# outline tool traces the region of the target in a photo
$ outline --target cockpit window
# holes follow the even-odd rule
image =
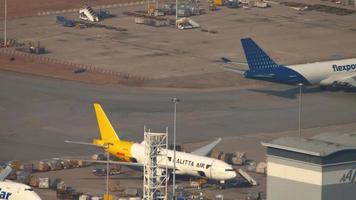
[[[26,188],[23,190],[28,191],[33,191],[33,189],[31,188]]]
[[[233,169],[225,169],[225,171],[236,171]]]

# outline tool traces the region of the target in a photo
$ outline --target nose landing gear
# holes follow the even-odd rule
[[[218,189],[222,190],[225,189],[225,182],[226,181],[223,180],[219,181],[218,185]]]

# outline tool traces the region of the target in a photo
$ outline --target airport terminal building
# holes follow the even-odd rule
[[[279,138],[267,143],[262,143],[267,149],[267,200],[348,200],[356,198],[356,133],[347,134],[324,133],[309,139],[298,137],[289,137]]]

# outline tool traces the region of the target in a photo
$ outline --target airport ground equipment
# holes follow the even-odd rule
[[[147,16],[138,16],[134,18],[135,23],[138,24],[142,24],[151,26],[156,27],[169,26],[173,23],[174,25],[174,21],[172,22],[171,20],[162,18]]]
[[[238,169],[237,171],[241,177],[245,179],[247,181],[253,186],[259,185],[258,184],[258,183],[254,178],[247,173],[241,169]]]
[[[143,190],[143,200],[167,200],[168,176],[168,169],[167,165],[168,159],[167,151],[168,145],[168,130],[166,130],[166,133],[155,133],[145,130],[144,135],[144,151],[145,157],[144,161]],[[161,163],[165,161],[167,163]]]
[[[178,16],[181,17],[189,17],[193,15],[201,15],[203,13],[204,9],[200,7],[198,3],[197,2],[195,2],[190,3],[180,4],[178,8]]]
[[[157,14],[161,13],[163,13],[165,15],[175,15],[176,10],[175,5],[175,3],[168,3],[164,4],[160,4],[157,10],[158,10],[159,13],[157,13]],[[155,13],[155,15],[156,17],[157,15]]]
[[[110,17],[111,15],[109,11],[107,10],[99,10],[98,14],[97,15],[100,21],[101,20],[102,20]]]
[[[214,4],[218,6],[223,6],[225,4],[225,0],[214,0]]]
[[[158,0],[148,0],[147,3],[147,14],[150,16],[154,16],[156,12],[156,11],[158,8],[159,4]]]
[[[73,20],[65,18],[67,17],[62,16],[58,16],[56,17],[57,23],[61,24],[65,27],[74,27],[76,24],[77,23]]]
[[[42,47],[39,40],[37,43],[37,45],[33,44],[35,43],[29,42],[29,53],[38,54],[44,54],[46,53],[46,49],[43,45]]]
[[[176,24],[178,28],[179,29],[184,30],[182,29],[186,29],[199,28],[200,27],[199,23],[196,22],[190,18],[183,17],[185,18],[182,18],[176,21]]]
[[[267,8],[268,7],[268,3],[262,0],[256,0],[254,4],[255,7],[262,8]]]
[[[87,5],[85,7],[79,10],[79,18],[86,21],[94,22],[98,22],[99,20],[99,18],[97,14],[94,9]]]
[[[323,133],[310,138],[294,137],[283,137],[275,139],[270,142],[262,143],[267,149],[267,200],[292,200],[311,199],[316,200],[355,199],[356,193],[355,187],[356,179],[356,171],[355,167],[356,159],[356,133],[341,134],[337,133]]]
[[[230,8],[238,8],[239,7],[239,3],[238,0],[228,0],[226,4],[227,7]]]
[[[217,6],[213,3],[210,3],[209,6],[209,10],[212,11],[216,11],[217,10]]]

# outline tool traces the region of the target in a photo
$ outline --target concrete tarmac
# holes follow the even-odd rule
[[[125,11],[147,10],[146,5],[110,9],[110,13],[117,16],[103,21],[98,24],[128,30],[120,31],[96,27],[88,28],[74,28],[64,27],[56,22],[56,15],[21,18],[9,20],[7,26],[8,36],[26,44],[31,41],[37,44],[37,40],[48,49],[49,53],[44,56],[70,62],[96,66],[101,69],[109,70],[152,78],[165,78],[221,72],[218,62],[222,56],[237,61],[244,61],[245,59],[240,39],[246,37],[251,37],[279,64],[288,65],[355,57],[356,45],[355,35],[356,31],[355,14],[341,16],[313,11],[300,12],[283,5],[271,4],[271,8],[265,9],[252,8],[248,9],[232,9],[220,6],[218,12],[212,12],[208,10],[208,3],[200,1],[207,14],[191,17],[201,25],[201,29],[195,29],[182,31],[171,27],[163,27],[159,28],[136,24],[133,17],[125,15]],[[78,13],[62,14],[69,19],[78,19]],[[322,3],[318,0],[309,0],[308,3]],[[3,31],[3,25],[0,20],[0,32]]]
[[[178,116],[177,137],[178,143],[205,141],[220,137],[227,137],[260,133],[271,133],[298,129],[298,89],[288,86],[266,83],[261,89],[235,89],[208,91],[152,89],[103,85],[93,85],[1,71],[0,72],[0,144],[1,160],[19,159],[24,160],[42,159],[60,156],[86,155],[99,151],[91,146],[80,146],[63,143],[64,140],[90,141],[98,136],[98,130],[92,104],[96,102],[101,103],[120,137],[140,142],[143,138],[143,130],[144,124],[153,131],[164,131],[168,126],[171,134],[173,129],[173,105],[170,99],[177,96],[181,101],[178,106]],[[303,107],[302,124],[304,128],[320,127],[332,125],[339,125],[356,122],[356,94],[340,92],[322,92],[315,88],[307,88],[303,97]]]

